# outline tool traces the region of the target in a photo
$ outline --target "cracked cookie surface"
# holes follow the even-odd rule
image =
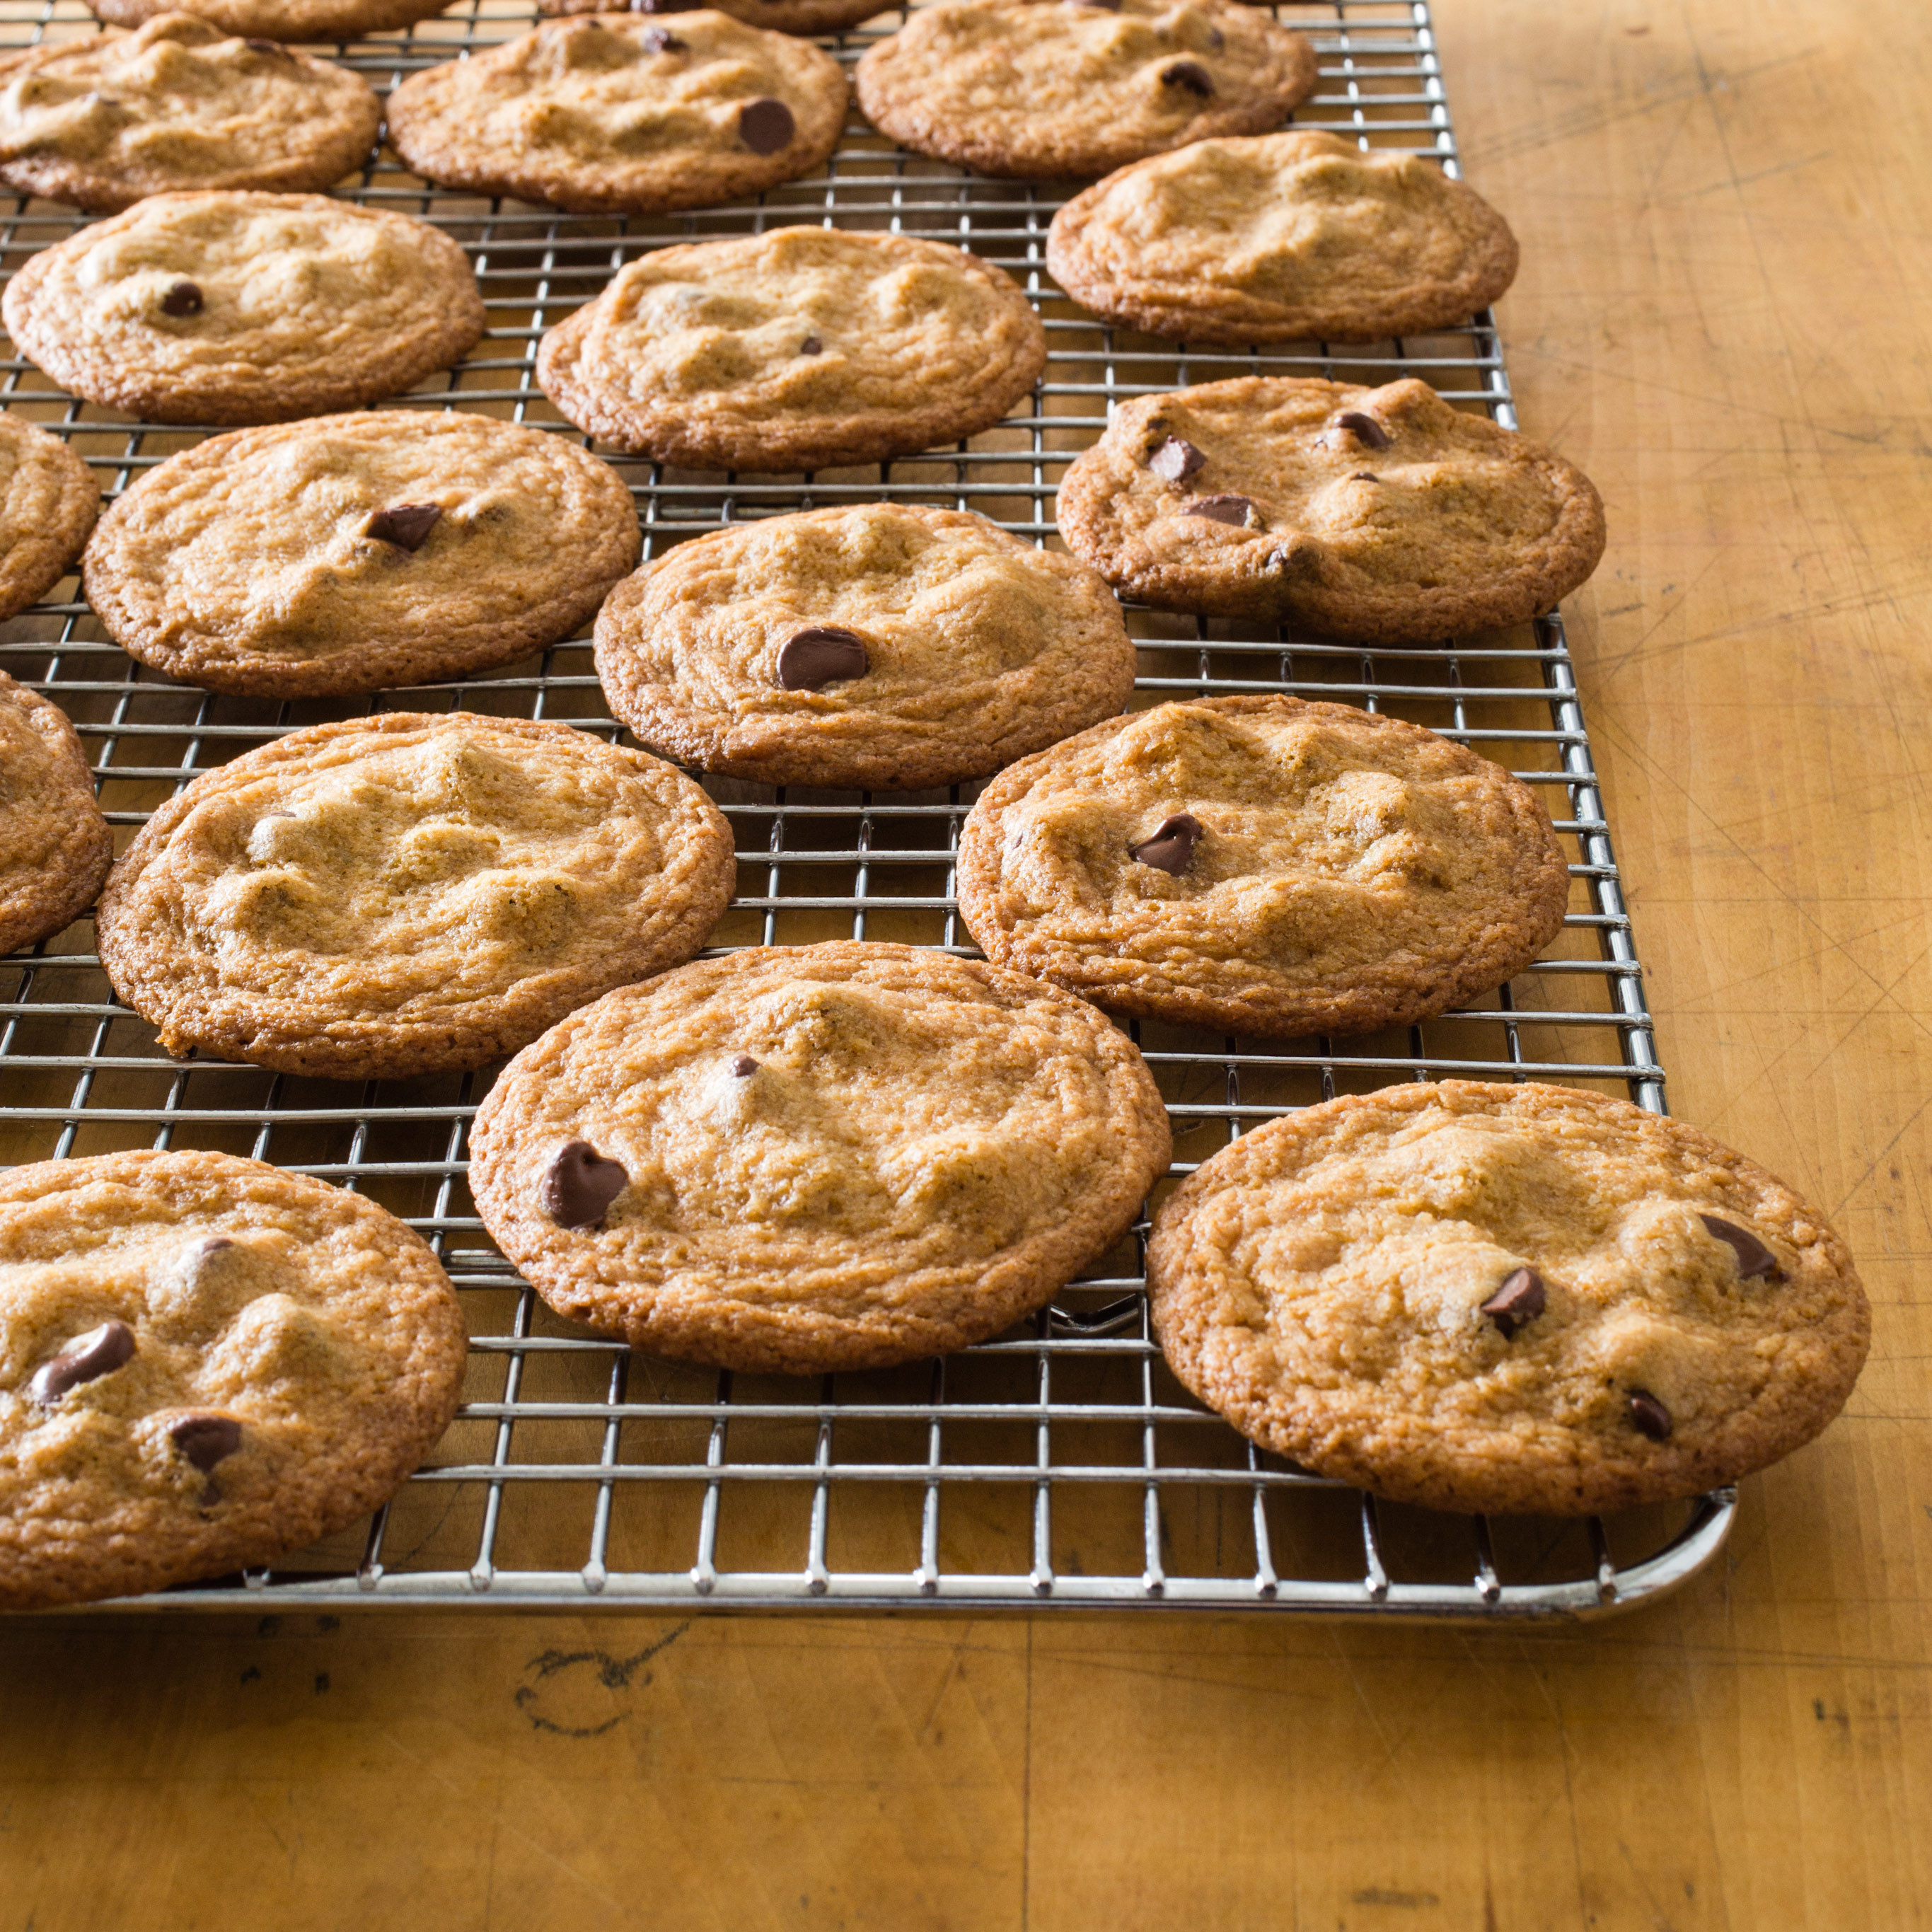
[[[100,512],[100,492],[88,466],[62,440],[11,412],[0,412],[0,620],[36,602],[72,566]]]
[[[88,760],[69,721],[58,707],[0,671],[0,954],[16,950],[58,932],[94,903],[112,858],[112,833],[98,807]]]

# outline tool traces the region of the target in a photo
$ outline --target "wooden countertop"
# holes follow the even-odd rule
[[[0,1654],[0,1929],[434,1928],[891,1928],[891,1932],[1281,1932],[1281,1928],[1906,1928],[1932,1912],[1932,1434],[1928,1434],[1928,1154],[1932,1154],[1931,753],[1932,38],[1910,0],[1437,0],[1446,74],[1472,181],[1507,211],[1523,240],[1522,275],[1500,310],[1526,426],[1584,464],[1610,506],[1610,555],[1568,610],[1677,1110],[1759,1158],[1828,1208],[1858,1254],[1878,1311],[1874,1357],[1848,1414],[1813,1448],[1750,1483],[1723,1565],[1664,1605],[1592,1628],[1518,1634],[1139,1617],[880,1620],[419,1618],[12,1622]]]

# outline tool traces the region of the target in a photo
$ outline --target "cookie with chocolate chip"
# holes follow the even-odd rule
[[[156,1025],[169,1052],[202,1051],[290,1072],[366,1079],[476,1066],[529,1040],[565,1012],[611,987],[676,964],[695,952],[728,902],[735,873],[725,819],[688,778],[647,754],[614,747],[564,724],[456,714],[387,713],[295,731],[206,773],[154,814],[111,875],[98,916],[101,961],[122,999]]]
[[[1318,74],[1312,46],[1258,8],[1203,0],[956,0],[914,11],[901,31],[867,51],[854,76],[860,107],[876,127],[905,146],[987,175],[1033,178],[1092,176],[1210,136],[1255,134],[1274,127],[1314,90]]]
[[[1082,306],[1118,324],[1200,344],[1234,346],[1304,340],[1374,341],[1460,324],[1501,295],[1514,278],[1519,250],[1507,223],[1486,201],[1423,154],[1363,149],[1326,131],[1300,130],[1203,141],[1130,165],[1074,197],[1052,219],[1046,258],[1055,279]]]
[[[87,758],[67,717],[57,706],[0,671],[0,953],[11,952],[58,932],[94,904],[112,858],[112,836],[98,807]]]
[[[11,412],[0,412],[0,620],[11,616],[34,603],[58,581],[72,565],[99,514],[100,491],[87,465],[61,440]]]
[[[714,10],[754,27],[795,34],[814,36],[836,34],[890,9],[891,0],[723,0]],[[538,0],[538,14],[552,17],[614,11],[610,0]],[[694,0],[632,0],[628,10],[652,16],[667,16],[692,11]]]
[[[31,257],[8,284],[0,302],[8,328],[26,356],[75,394],[152,422],[236,424],[275,422],[361,406],[398,392],[461,358],[483,334],[483,302],[462,248],[430,225],[400,214],[321,196],[212,191],[156,195]]]
[[[96,17],[122,27],[136,27],[166,11],[187,13],[209,22],[226,33],[273,41],[336,42],[406,28],[440,12],[448,0],[190,0],[190,4],[174,7],[169,0],[88,0]]]
[[[83,572],[89,602],[111,636],[134,657],[169,674],[221,691],[282,698],[366,692],[463,676],[527,655],[574,632],[638,559],[641,539],[630,491],[612,469],[567,437],[477,415],[395,411],[338,416],[220,435],[168,458],[137,480],[104,518],[86,550]]]
[[[596,300],[545,333],[536,362],[538,383],[572,422],[618,448],[687,468],[792,471],[881,460],[969,436],[997,423],[1029,392],[1046,362],[1044,327],[1021,287],[999,268],[959,248],[904,236],[795,226],[728,241],[658,248],[626,266]]]
[[[1148,1250],[1153,1326],[1182,1383],[1264,1448],[1396,1501],[1457,1510],[1580,1515],[1680,1498],[1733,1482],[1810,1441],[1845,1404],[1868,1349],[1870,1312],[1850,1253],[1820,1213],[1762,1168],[1691,1126],[1570,1088],[1444,1081],[1341,1098],[1266,1124],[1213,1156],[1162,1205]]]
[[[466,1358],[465,1325],[454,1288],[426,1244],[400,1222],[365,1198],[251,1160],[198,1151],[123,1153],[17,1167],[0,1176],[0,1607],[12,1611],[140,1593],[271,1562],[346,1526],[386,1502],[437,1441],[454,1414]]]
[[[1238,378],[1122,404],[1099,442],[1075,460],[1058,488],[1058,524],[1069,545],[1124,593],[1162,609],[1302,622],[1322,635],[1375,644],[1431,644],[1518,622],[1549,610],[1590,575],[1602,555],[1606,533],[1601,500],[1583,472],[1544,446],[1450,404],[1414,378],[1372,388],[1310,378]]]
[[[1007,767],[982,791],[960,835],[956,884],[962,918],[990,958],[1064,986],[1118,1012],[1276,1037],[1361,1031],[1423,1019],[1491,991],[1530,964],[1561,928],[1568,893],[1568,868],[1544,806],[1528,786],[1462,745],[1387,716],[1281,695],[1174,702],[1110,720]]]
[[[831,56],[802,40],[746,25],[722,12],[704,8],[658,20],[616,14],[553,20],[501,46],[410,76],[388,98],[389,140],[409,166],[432,182],[477,193],[513,196],[580,212],[650,212],[706,207],[754,195],[820,167],[832,152],[844,122],[849,94],[842,69]]]
[[[553,1308],[649,1352],[729,1368],[800,1373],[876,1367],[954,1350],[994,1334],[1038,1307],[1127,1230],[1170,1155],[1161,1097],[1136,1048],[1090,1006],[1022,976],[925,948],[844,942],[740,951],[622,989],[572,1015],[514,1060],[475,1120],[470,1184],[490,1233]]]
[[[382,110],[368,83],[346,69],[267,41],[239,38],[189,13],[162,13],[131,34],[116,30],[47,43],[10,57],[0,69],[0,181],[17,190],[103,212],[126,209],[148,195],[194,189],[311,190],[329,187],[364,160],[374,146]]]
[[[1042,550],[972,514],[880,502],[821,509],[734,526],[674,548],[619,586],[598,614],[598,671],[610,707],[649,746],[680,763],[773,784],[904,789],[947,785],[986,773],[1120,710],[1132,690],[1136,657],[1116,601],[1097,575],[1066,555]]]

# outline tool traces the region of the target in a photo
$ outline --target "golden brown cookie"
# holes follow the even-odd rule
[[[1341,1098],[1266,1124],[1212,1156],[1162,1207],[1148,1252],[1155,1333],[1179,1379],[1256,1442],[1310,1468],[1404,1502],[1460,1510],[1578,1514],[1668,1501],[1732,1483],[1809,1442],[1844,1405],[1868,1351],[1870,1313],[1849,1252],[1820,1214],[1762,1169],[1696,1130],[1621,1102],[1568,1088],[1445,1081]]]
[[[1170,1156],[1169,1129],[1157,1090],[1136,1048],[1090,1006],[1024,976],[922,947],[848,943],[742,951],[620,990],[573,1014],[515,1058],[476,1118],[470,1184],[488,1232],[552,1307],[652,1352],[738,1369],[801,1373],[874,1367],[953,1350],[993,1335],[1037,1307],[1129,1227]]]
[[[1490,991],[1531,964],[1561,928],[1568,891],[1568,869],[1544,806],[1526,784],[1468,748],[1415,725],[1343,706],[1268,695],[1174,702],[1109,721],[1009,767],[986,787],[962,829],[956,865],[961,916],[987,956],[1124,1012],[1273,1036],[1357,1032],[1422,1019]]]
[[[1518,246],[1505,221],[1480,197],[1422,154],[1369,151],[1326,132],[1298,130],[1258,136],[1208,140],[1132,164],[1078,194],[1052,218],[1047,264],[1064,289],[1087,309],[1129,327],[1198,343],[1234,346],[1302,340],[1376,341],[1461,323],[1504,292],[1516,272]]]
[[[737,525],[679,545],[619,586],[598,614],[598,672],[610,707],[648,746],[680,763],[772,784],[897,789],[944,786],[984,774],[1120,710],[1132,692],[1136,657],[1117,603],[1097,575],[1063,554],[1042,550],[971,514],[879,502],[824,509]]]
[[[874,124],[905,146],[987,175],[1036,178],[1094,176],[1208,136],[1256,134],[1275,126],[1316,88],[1318,70],[1310,43],[1278,24],[1261,8],[1202,0],[955,0],[913,11],[902,31],[867,51],[855,73],[860,106]]]
[[[324,196],[212,191],[154,196],[32,256],[7,285],[0,304],[9,332],[32,360],[77,395],[155,422],[248,424],[278,422],[360,406],[406,390],[425,375],[458,362],[482,335],[485,311],[462,248],[436,229],[406,215]]]
[[[283,698],[364,692],[460,677],[522,657],[575,632],[638,559],[641,539],[631,492],[612,469],[565,436],[476,415],[397,411],[331,416],[216,436],[167,459],[137,481],[110,509],[88,548],[83,569],[88,601],[113,639],[144,664],[212,689]]]
[[[310,190],[329,187],[368,158],[382,114],[377,98],[359,75],[269,42],[238,38],[188,13],[159,14],[132,34],[110,29],[99,34],[44,44],[0,64],[0,180],[19,191],[105,212],[127,208],[147,195],[192,189]]]
[[[193,1048],[290,1072],[368,1079],[476,1066],[527,1041],[564,1013],[614,986],[664,970],[695,953],[730,898],[735,868],[727,821],[691,781],[647,754],[613,747],[568,724],[455,714],[390,713],[298,730],[205,774],[154,814],[111,874],[98,916],[101,961],[121,998],[154,1024],[171,1053]]]
[[[706,207],[756,194],[822,166],[836,146],[844,120],[849,91],[839,64],[814,46],[707,9],[681,14],[663,23],[620,13],[554,20],[504,46],[410,76],[388,97],[388,137],[407,165],[428,179],[454,188],[544,202],[577,212],[649,212]]]
[[[1377,644],[1438,643],[1546,613],[1592,574],[1605,546],[1601,500],[1582,472],[1543,445],[1450,406],[1423,382],[1407,378],[1375,389],[1310,378],[1243,377],[1127,402],[1117,408],[1101,440],[1075,460],[1058,488],[1058,525],[1070,546],[1124,593],[1162,609],[1302,622],[1328,636]]]
[[[88,0],[98,18],[123,27],[136,27],[166,11],[186,13],[209,22],[227,33],[277,41],[334,42],[404,28],[441,12],[449,0]]]
[[[87,758],[68,718],[58,707],[0,672],[0,953],[14,952],[62,930],[94,902],[114,855],[111,832],[98,807]]]
[[[400,1221],[364,1197],[257,1162],[212,1152],[128,1152],[21,1166],[0,1176],[0,1607],[12,1610],[134,1594],[272,1561],[347,1525],[386,1501],[440,1438],[455,1412],[467,1354],[464,1318],[452,1286],[427,1244]]]
[[[78,554],[100,512],[100,491],[87,465],[59,439],[12,412],[0,412],[0,620],[10,616],[35,602],[66,574]]]
[[[791,34],[814,36],[838,33],[891,8],[892,0],[723,0],[716,10],[752,26]],[[538,0],[538,13],[547,16],[560,16],[613,10],[598,0]],[[659,17],[692,11],[694,0],[634,0],[631,10]]]
[[[616,448],[686,467],[792,471],[881,460],[970,436],[998,422],[1030,391],[1046,362],[1044,328],[1022,289],[1000,269],[960,249],[905,236],[797,226],[724,242],[659,248],[626,266],[595,301],[545,333],[536,365],[540,385],[572,422]]]

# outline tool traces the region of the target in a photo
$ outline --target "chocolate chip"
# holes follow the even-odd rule
[[[1360,481],[1372,483],[1379,482],[1379,477],[1374,472],[1362,472],[1353,473],[1348,480]]]
[[[1389,447],[1392,440],[1385,429],[1373,418],[1360,412],[1351,411],[1342,413],[1337,418],[1337,427],[1347,430],[1366,446],[1378,449]]]
[[[278,43],[265,39],[250,38],[244,40],[244,46],[258,53],[285,59],[292,59],[292,56],[289,48]]]
[[[1700,1214],[1700,1218],[1708,1232],[1732,1248],[1736,1256],[1739,1280],[1746,1281],[1759,1276],[1776,1277],[1782,1273],[1774,1255],[1754,1233],[1735,1224],[1712,1215]]]
[[[1202,99],[1210,98],[1215,92],[1214,80],[1206,69],[1196,62],[1182,61],[1173,64],[1162,70],[1160,77],[1164,85],[1183,87]]]
[[[372,514],[363,533],[370,538],[391,544],[412,554],[419,550],[442,514],[440,506],[431,504],[404,504],[387,507]]]
[[[1248,499],[1238,495],[1222,494],[1198,499],[1186,506],[1184,514],[1234,526],[1247,526],[1255,508]]]
[[[1170,436],[1147,458],[1147,466],[1151,472],[1170,483],[1179,483],[1201,470],[1207,460],[1204,454],[1188,441]]]
[[[1140,862],[1178,877],[1188,871],[1204,828],[1191,814],[1182,813],[1166,818],[1148,838],[1129,848],[1131,857]]]
[[[731,1072],[735,1077],[740,1078],[748,1078],[758,1070],[760,1063],[749,1055],[740,1054],[734,1058],[731,1066]]]
[[[183,1259],[191,1267],[198,1267],[212,1255],[236,1246],[232,1238],[220,1236],[209,1236],[194,1242],[184,1251]]]
[[[628,1184],[629,1174],[620,1161],[602,1156],[590,1143],[578,1139],[566,1144],[556,1155],[542,1181],[540,1199],[544,1211],[558,1226],[572,1228],[595,1227],[602,1222],[609,1207]]]
[[[674,13],[690,10],[701,4],[701,0],[631,0],[632,10],[646,14]]]
[[[205,1474],[239,1450],[242,1432],[242,1424],[232,1418],[218,1414],[190,1416],[174,1424],[169,1431],[170,1440],[194,1468]]]
[[[28,1391],[32,1400],[43,1407],[51,1407],[75,1387],[105,1376],[124,1364],[136,1352],[132,1329],[119,1320],[111,1320],[73,1339],[37,1370],[30,1381]]]
[[[853,632],[838,628],[814,628],[795,633],[781,648],[776,663],[776,681],[783,688],[818,690],[830,684],[864,676],[869,669],[869,656],[862,641]]]
[[[688,43],[667,28],[654,27],[646,30],[641,38],[641,44],[646,51],[654,53],[676,52],[688,51]]]
[[[1520,1267],[1507,1276],[1494,1294],[1480,1305],[1480,1312],[1491,1319],[1506,1340],[1513,1337],[1517,1330],[1544,1312],[1546,1305],[1546,1290],[1541,1278],[1534,1269]]]
[[[200,314],[205,306],[202,290],[190,280],[182,280],[173,283],[162,296],[160,304],[162,312],[172,317],[184,318]]]
[[[800,354],[808,356],[816,356],[823,352],[824,344],[817,335],[808,335],[800,346]]]
[[[773,154],[786,147],[795,136],[796,123],[790,110],[782,102],[774,98],[762,98],[748,103],[740,112],[738,126],[740,136],[747,147],[760,155]]]
[[[1121,9],[1123,0],[1070,0],[1070,4],[1110,12],[1119,12]]]
[[[1225,46],[1225,35],[1219,28],[1211,26],[1208,28],[1208,39],[1210,50],[1220,50]]]
[[[1632,1390],[1628,1400],[1628,1412],[1631,1423],[1641,1434],[1654,1441],[1661,1442],[1668,1438],[1672,1432],[1673,1424],[1670,1412],[1663,1402],[1647,1390]]]

